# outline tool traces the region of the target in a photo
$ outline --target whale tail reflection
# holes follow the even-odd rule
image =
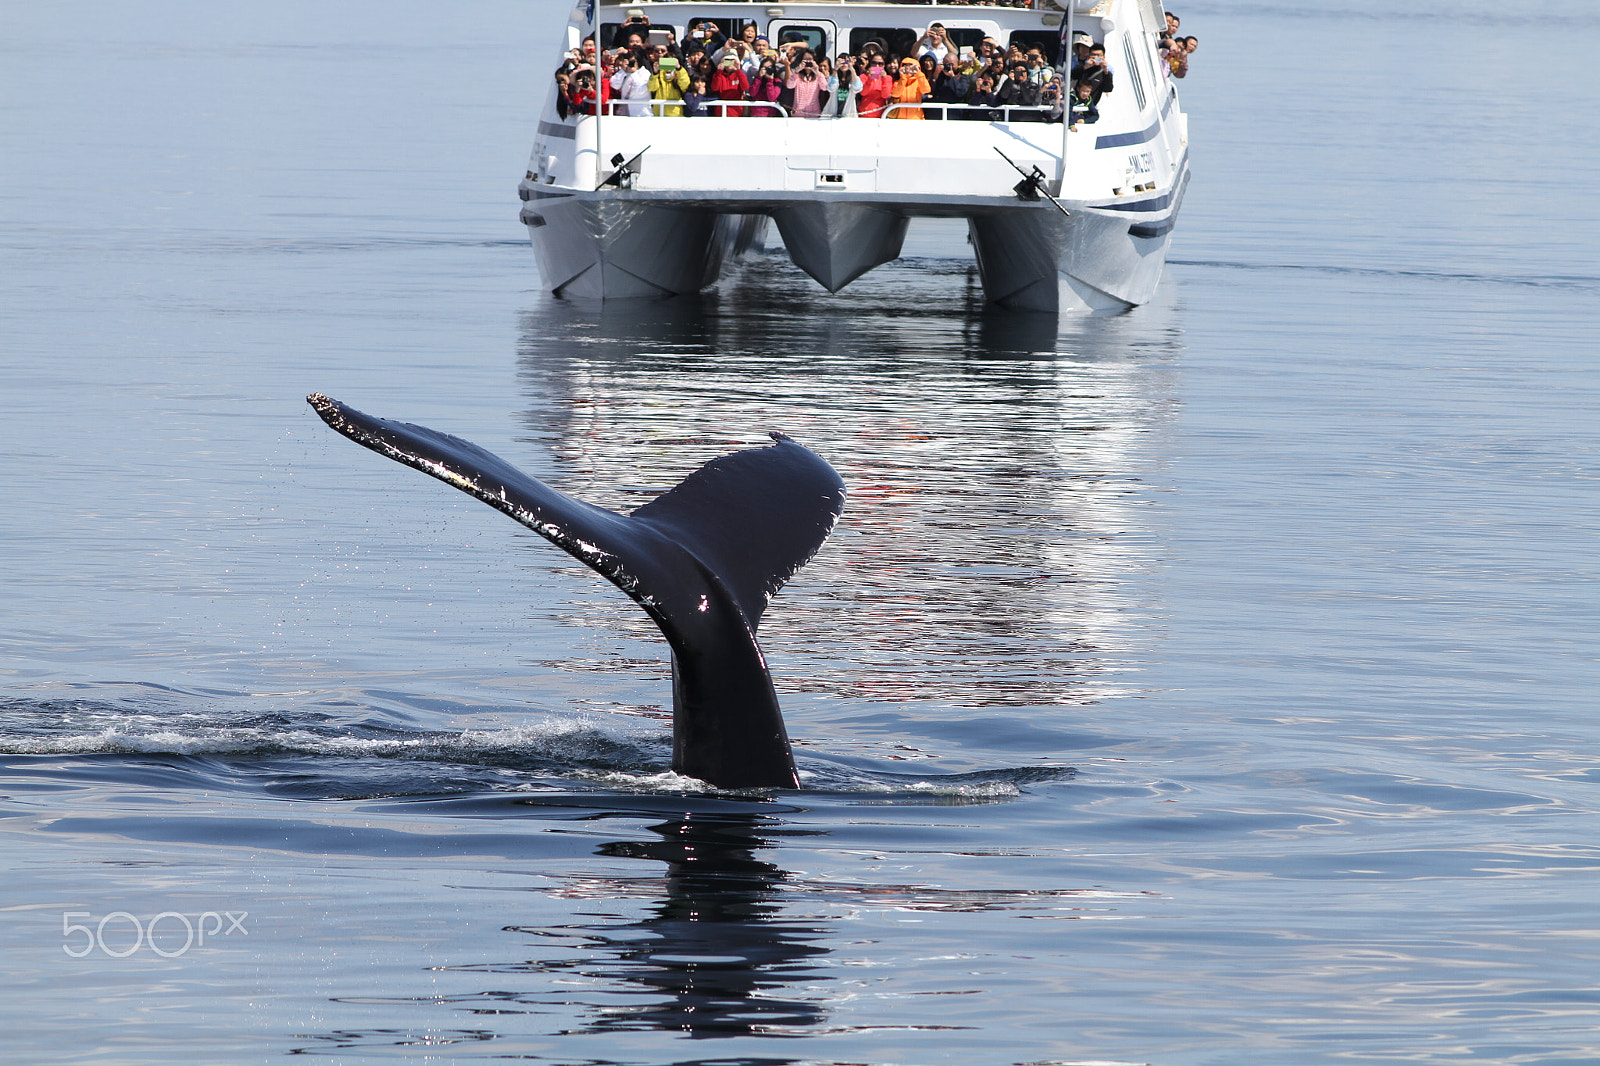
[[[755,633],[769,600],[825,541],[843,508],[844,487],[837,473],[818,455],[778,433],[774,445],[727,454],[704,465],[665,494],[625,516],[590,505],[547,486],[472,443],[419,426],[372,417],[322,395],[313,393],[307,400],[329,426],[367,448],[440,479],[515,518],[608,579],[638,603],[660,627],[672,650],[674,707],[673,770],[723,788],[796,788],[799,781],[773,686]]]

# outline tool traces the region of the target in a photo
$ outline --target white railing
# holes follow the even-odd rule
[[[827,106],[816,116],[796,115],[775,101],[719,100],[702,100],[701,108],[717,113],[713,117],[776,117],[832,120],[874,117],[881,119],[895,118],[893,112],[904,109],[939,112],[947,120],[1019,121],[1012,116],[1019,114],[1034,114],[1039,116],[1038,120],[1025,119],[1021,121],[1061,122],[1063,116],[1051,105],[988,105],[926,102],[907,103],[895,102],[887,104],[879,116],[842,115],[832,114]],[[683,117],[665,115],[664,108],[685,106],[682,100],[661,100],[613,99],[606,102],[604,115],[619,117],[633,117],[624,109],[636,106],[648,106],[653,113],[651,117]],[[568,112],[569,120],[594,116],[586,112]],[[770,109],[771,114],[752,115],[751,111],[758,108]],[[733,108],[742,109],[743,116],[728,116],[727,111]],[[992,116],[998,113],[1001,117],[982,119],[979,113]]]
[[[1024,0],[1020,3],[1008,2],[1003,3],[999,0],[973,0],[973,6],[988,7],[1007,7],[1015,9],[1041,9],[1054,12],[1057,8],[1044,6],[1040,0]],[[622,7],[637,2],[637,0],[600,0],[602,7]],[[859,3],[882,3],[886,0],[823,0],[823,2],[851,5]],[[921,4],[934,2],[934,0],[887,0],[887,2],[898,4]]]
[[[949,112],[982,112],[990,114],[997,112],[1001,113],[1001,118],[987,121],[1015,122],[1014,113],[1033,113],[1039,116],[1038,121],[1060,121],[1060,117],[1049,118],[1054,106],[1040,105],[983,105],[925,102],[907,103],[895,102],[886,106],[881,118],[891,118],[894,111],[904,109],[917,109],[924,112],[937,111],[954,120],[960,120],[965,117],[959,114],[951,116]]]
[[[781,105],[775,102],[764,101],[707,99],[701,101],[701,107],[708,110],[715,109],[718,117],[804,117],[793,115]],[[639,117],[617,109],[646,105],[650,107],[653,117],[663,117],[665,107],[686,107],[682,100],[648,100],[630,99],[626,100],[613,98],[607,102],[604,113],[608,116],[625,117]],[[755,108],[767,108],[776,113],[751,116],[748,112]],[[730,108],[739,108],[745,112],[743,116],[729,116],[726,111]],[[578,117],[588,117],[586,112]]]

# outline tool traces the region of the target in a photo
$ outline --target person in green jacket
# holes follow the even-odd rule
[[[673,56],[664,56],[659,60],[657,72],[651,76],[648,86],[652,99],[656,101],[681,101],[690,84],[690,76]],[[680,102],[669,105],[652,106],[656,113],[670,117],[682,117],[684,112]]]

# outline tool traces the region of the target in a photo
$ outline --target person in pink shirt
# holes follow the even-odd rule
[[[827,83],[821,76],[815,59],[809,51],[796,52],[793,61],[786,58],[784,62],[785,78],[785,87],[793,92],[793,103],[789,113],[794,117],[815,118],[821,114],[823,92]]]

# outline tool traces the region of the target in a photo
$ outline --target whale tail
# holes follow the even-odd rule
[[[367,448],[440,479],[518,520],[602,575],[637,602],[659,626],[672,649],[674,706],[674,770],[721,788],[796,788],[798,779],[777,699],[755,632],[767,603],[824,542],[842,510],[845,492],[838,474],[819,456],[779,433],[773,445],[724,455],[702,466],[671,490],[627,515],[590,505],[547,486],[475,444],[424,427],[372,417],[318,393],[307,400],[329,426]]]

